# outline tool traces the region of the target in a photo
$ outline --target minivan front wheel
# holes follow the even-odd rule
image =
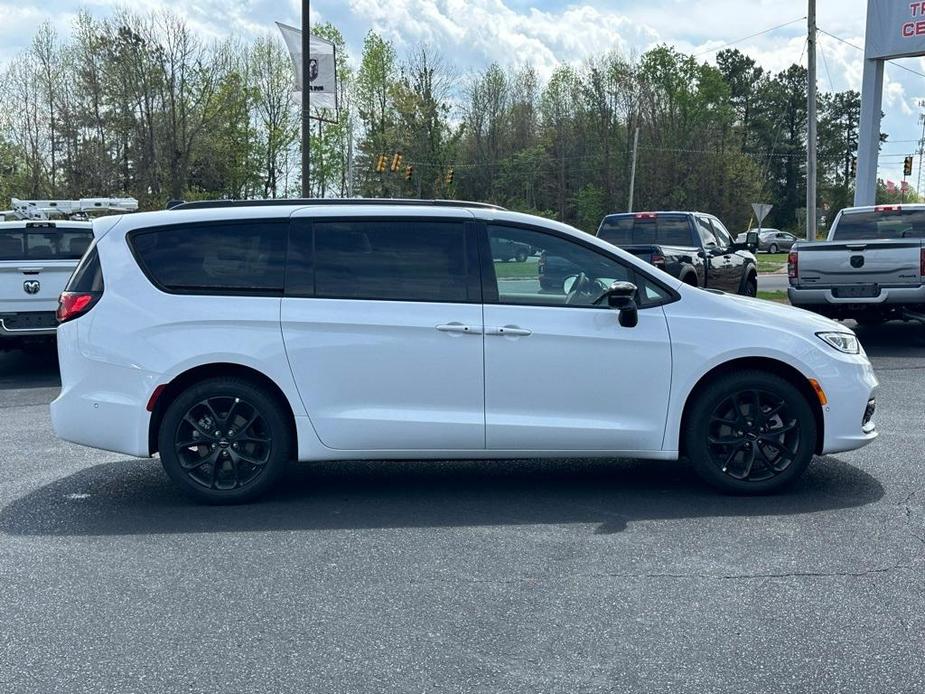
[[[803,474],[813,457],[816,439],[816,424],[814,415],[806,398],[794,385],[775,375],[758,370],[724,375],[704,389],[693,403],[685,434],[687,451],[694,468],[704,480],[725,492],[743,494],[760,494],[776,492],[792,483]]]
[[[207,503],[239,503],[252,500],[267,491],[281,477],[290,456],[290,434],[285,413],[277,400],[255,384],[241,378],[213,378],[196,384],[179,394],[168,407],[162,420],[158,436],[158,446],[163,467],[172,480],[191,496]]]

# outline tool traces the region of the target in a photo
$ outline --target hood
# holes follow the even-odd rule
[[[853,333],[851,329],[838,322],[812,312],[771,301],[731,294],[708,291],[702,291],[720,310],[724,309],[731,316],[733,311],[744,322],[755,322],[784,327],[801,328],[814,333],[823,331]]]

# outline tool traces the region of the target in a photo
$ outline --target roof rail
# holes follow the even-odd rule
[[[82,198],[78,200],[21,200],[17,198],[11,198],[11,210],[0,212],[0,216],[10,215],[16,219],[24,219],[45,220],[55,215],[67,217],[82,216],[86,217],[88,213],[97,211],[118,212],[130,212],[138,210],[138,201],[133,198]]]
[[[339,205],[384,205],[407,206],[438,206],[472,208],[483,208],[501,210],[506,208],[488,203],[454,200],[424,199],[376,198],[279,198],[277,199],[240,200],[205,200],[186,202],[171,201],[167,209],[176,210],[206,209],[231,207],[299,205],[311,206],[316,205],[332,206]]]

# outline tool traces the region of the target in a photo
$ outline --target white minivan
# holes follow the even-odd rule
[[[55,432],[65,440],[135,456],[159,455],[165,470],[181,488],[205,502],[238,502],[255,497],[277,482],[290,460],[588,457],[667,459],[688,458],[703,478],[724,491],[766,494],[799,478],[814,455],[856,449],[874,440],[875,375],[853,332],[823,317],[774,303],[686,286],[616,247],[564,224],[475,203],[366,200],[187,203],[168,211],[96,219],[93,242],[60,299],[58,339],[62,392],[50,406]],[[534,253],[517,264],[493,257],[492,248],[506,243],[528,246]]]

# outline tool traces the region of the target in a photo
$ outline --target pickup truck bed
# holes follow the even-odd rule
[[[840,212],[829,234],[829,241],[816,243],[800,242],[791,250],[789,266],[790,281],[789,298],[793,305],[837,319],[854,318],[863,323],[874,323],[897,318],[908,318],[925,310],[925,205],[850,208]]]

